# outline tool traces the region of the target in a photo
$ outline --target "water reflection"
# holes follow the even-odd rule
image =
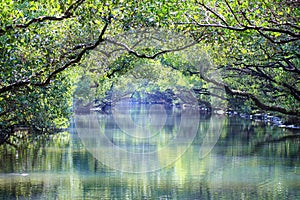
[[[162,105],[145,105],[142,107],[134,105],[130,107],[126,104],[117,106],[112,115],[101,115],[99,119],[97,114],[83,115],[77,115],[75,119],[77,132],[81,140],[90,153],[96,158],[109,167],[125,172],[137,173],[154,171],[165,167],[171,164],[179,158],[187,149],[192,143],[197,133],[200,118],[198,110],[190,109],[178,110],[169,109],[168,113]],[[132,120],[131,113],[135,113]],[[144,122],[142,126],[139,122],[140,121]],[[138,111],[142,110],[145,112],[135,112]],[[163,128],[166,123],[167,128]],[[139,119],[138,122],[133,120]],[[214,139],[217,141],[218,137]]]
[[[30,143],[19,149],[6,145],[0,147],[1,158],[0,167],[0,199],[131,199],[300,199],[300,143],[299,139],[288,139],[277,142],[265,142],[269,137],[279,138],[285,135],[296,134],[289,131],[259,124],[255,124],[250,121],[233,118],[226,118],[218,141],[212,151],[205,158],[199,159],[199,151],[205,137],[199,133],[204,130],[209,130],[210,121],[212,118],[202,116],[199,121],[199,132],[194,139],[192,144],[184,154],[174,163],[156,172],[135,174],[116,171],[97,161],[84,145],[72,128],[69,133],[64,133]],[[122,145],[126,141],[113,134],[109,138],[117,137],[115,143]],[[168,130],[176,130],[172,125],[172,120],[168,119],[169,123]],[[108,125],[105,130],[113,129],[116,127]],[[160,159],[170,156],[166,153]],[[142,118],[142,114],[137,114],[136,117]],[[161,143],[166,144],[167,139]],[[213,118],[215,122],[219,118]]]

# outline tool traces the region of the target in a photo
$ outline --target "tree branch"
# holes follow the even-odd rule
[[[238,23],[239,25],[243,26],[243,25],[238,18],[230,5],[227,0],[225,0],[225,2],[231,13],[235,19]]]
[[[95,49],[100,43],[104,41],[104,39],[103,37],[108,26],[109,22],[106,22],[96,42],[92,45],[87,46],[73,59],[68,62],[63,66],[53,71],[44,82],[40,83],[33,84],[33,85],[38,86],[43,86],[49,84],[52,79],[59,73],[63,71],[67,68],[75,64],[80,62],[83,56],[87,51]]]
[[[223,17],[218,13],[216,12],[211,8],[202,3],[199,2],[200,5],[204,7],[204,8],[210,12],[223,22],[226,26],[229,26],[227,22],[225,21],[224,17]]]
[[[244,68],[239,68],[228,66],[226,66],[226,70],[241,72],[247,75],[252,76],[255,78],[257,77],[261,77],[262,78],[278,85],[288,90],[289,92],[293,97],[299,101],[300,101],[300,91],[295,88],[291,85],[285,82],[280,82],[276,80],[264,71],[264,69],[270,67],[274,65],[272,64],[271,64],[267,66],[258,66],[248,65],[244,63],[234,63],[235,66],[241,65],[246,67],[246,69]],[[274,88],[277,89],[278,91],[278,88]]]
[[[111,39],[106,39],[104,40],[108,42],[124,48],[129,54],[132,54],[139,58],[142,58],[153,59],[160,55],[167,53],[179,51],[183,50],[192,46],[196,44],[197,44],[197,42],[193,42],[185,46],[184,46],[174,49],[163,50],[152,55],[140,54],[129,47],[126,44],[115,41]]]
[[[245,15],[242,11],[242,14],[245,18],[249,24],[248,25],[244,25],[240,23],[233,11],[233,10],[230,9],[231,13],[233,14],[235,19],[241,27],[235,26],[230,26],[223,17],[219,16],[221,15],[203,3],[199,3],[203,8],[205,10],[211,13],[215,16],[220,20],[220,23],[202,23],[189,16],[188,17],[195,23],[188,23],[190,24],[194,24],[199,27],[209,27],[226,29],[241,32],[248,30],[254,30],[256,31],[264,37],[271,41],[273,43],[283,44],[299,40],[300,38],[300,34],[296,32],[291,31],[291,29],[280,28],[268,27],[259,26],[253,25]],[[277,41],[265,34],[269,32],[270,33],[279,33],[284,34],[290,37],[292,37],[288,39],[282,40]],[[231,8],[228,3],[227,4],[228,7]],[[289,27],[293,27],[297,25],[293,26],[289,25]]]
[[[184,70],[189,73],[191,75],[200,75],[200,78],[207,82],[211,83],[222,88],[224,88],[227,94],[234,96],[234,95],[247,98],[247,99],[251,99],[255,104],[255,105],[264,110],[274,111],[289,115],[293,115],[298,116],[300,115],[300,112],[292,110],[289,110],[281,107],[275,106],[270,106],[262,102],[254,95],[250,93],[248,93],[244,91],[240,91],[231,89],[229,86],[223,83],[221,83],[213,79],[211,79],[207,77],[202,73],[199,71],[194,71],[187,69]],[[171,65],[170,66],[171,68],[175,70],[179,70],[179,69]]]
[[[23,87],[30,84],[36,86],[44,86],[50,83],[51,80],[59,73],[63,71],[67,68],[75,64],[80,62],[83,56],[87,51],[95,49],[100,43],[104,41],[103,37],[106,30],[108,26],[109,22],[106,22],[99,36],[97,41],[92,45],[86,46],[75,58],[71,60],[61,67],[53,71],[47,78],[44,82],[40,83],[30,83],[32,82],[28,80],[24,81],[19,81],[4,87],[0,88],[0,94],[9,91],[11,91],[17,88]]]
[[[275,106],[271,106],[266,104],[262,102],[254,95],[250,93],[244,91],[234,90],[232,89],[227,85],[223,83],[217,82],[217,81],[204,76],[204,75],[200,73],[201,78],[206,81],[214,84],[221,87],[224,87],[226,92],[231,95],[233,96],[235,95],[245,97],[248,99],[251,99],[255,104],[255,105],[264,110],[273,111],[279,112],[284,114],[291,115],[299,116],[300,114],[300,112],[292,110],[289,110],[281,107]]]
[[[7,32],[13,29],[18,28],[26,28],[35,23],[40,23],[46,21],[60,21],[71,17],[72,16],[72,12],[73,12],[86,0],[77,0],[77,1],[70,5],[63,14],[64,15],[58,16],[40,16],[36,18],[34,18],[23,24],[14,24],[5,26],[4,29],[0,29],[0,35],[2,35]]]

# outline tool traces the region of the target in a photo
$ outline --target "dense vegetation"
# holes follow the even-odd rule
[[[172,81],[162,78],[166,76],[176,79],[176,89],[181,87],[203,91],[199,96],[200,100],[211,100],[206,96],[209,83],[226,91],[226,95],[221,94],[222,101],[229,102],[229,108],[246,112],[260,110],[276,112],[292,117],[298,117],[300,112],[300,58],[300,6],[298,1],[287,0],[281,1],[238,1],[216,0],[182,1],[173,0],[148,2],[132,1],[53,0],[43,1],[16,1],[2,0],[0,6],[0,45],[1,49],[0,62],[0,117],[1,141],[6,140],[17,128],[24,127],[42,132],[50,132],[57,128],[67,127],[72,105],[72,98],[76,83],[79,82],[78,90],[94,88],[98,98],[104,97],[117,80],[130,81],[124,75],[130,71],[131,76],[138,76],[148,80],[143,87],[133,86],[137,89],[165,92]],[[163,30],[165,34],[149,35],[143,38],[137,33],[142,30],[158,30]],[[174,40],[171,33],[187,38]],[[147,38],[157,38],[157,44],[153,45]],[[219,73],[222,79],[209,75]],[[146,67],[136,70],[141,63]]]

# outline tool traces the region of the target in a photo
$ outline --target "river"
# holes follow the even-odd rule
[[[109,114],[98,114],[76,116],[69,131],[46,137],[41,136],[33,140],[29,139],[19,142],[19,149],[9,145],[1,145],[0,150],[1,157],[0,170],[0,199],[181,199],[300,199],[300,140],[296,138],[281,139],[288,135],[299,134],[298,132],[240,118],[200,114],[189,109],[182,111],[176,108],[166,108],[161,105],[135,105],[121,108]]]

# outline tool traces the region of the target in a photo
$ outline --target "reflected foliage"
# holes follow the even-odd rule
[[[193,143],[182,157],[171,165],[156,172],[137,174],[124,173],[112,170],[98,161],[86,150],[84,145],[77,136],[76,129],[70,129],[70,133],[66,132],[37,140],[25,142],[17,148],[7,144],[0,147],[1,157],[0,172],[0,196],[8,199],[21,198],[43,198],[50,199],[54,197],[60,199],[73,198],[106,198],[139,199],[147,198],[151,199],[162,198],[185,199],[237,198],[266,199],[299,198],[299,187],[300,173],[299,156],[300,140],[287,140],[275,143],[268,143],[266,137],[279,138],[286,135],[295,134],[290,131],[235,118],[226,118],[219,140],[210,154],[199,160],[199,149],[203,142],[203,133],[210,128],[210,117],[204,115],[200,118],[199,131]],[[127,145],[128,149],[132,149],[140,143],[127,143],[131,139],[127,137],[120,137],[112,132],[109,138],[114,139],[121,145]],[[178,120],[175,113],[174,118],[167,119],[166,131],[176,134],[177,129],[174,125],[174,121]],[[101,120],[100,114],[100,126],[108,130],[115,130],[116,126],[112,121]],[[146,119],[142,119],[145,113],[143,108],[132,113],[132,117],[140,123]],[[263,141],[267,141],[262,145],[257,145]],[[170,155],[165,154],[161,159]],[[129,165],[125,161],[122,165]]]

